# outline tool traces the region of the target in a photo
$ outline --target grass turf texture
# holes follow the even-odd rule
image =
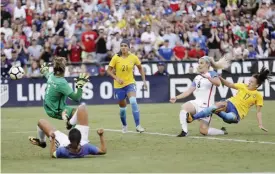
[[[1,139],[2,155],[2,172],[78,172],[115,172],[119,173],[124,172],[275,172],[275,144],[246,143],[238,142],[204,139],[180,138],[169,136],[125,133],[106,131],[105,136],[107,140],[107,155],[103,156],[72,160],[66,159],[50,159],[49,148],[44,149],[31,145],[27,139],[29,135],[36,136],[36,125],[39,118],[46,118],[58,129],[64,131],[66,126],[63,121],[55,120],[45,115],[43,108],[2,108],[2,134]],[[266,133],[259,129],[254,108],[250,111],[248,116],[237,125],[229,125],[223,122],[214,115],[211,125],[218,128],[226,126],[230,135],[216,137],[227,139],[241,139],[246,140],[275,142],[274,115],[274,109],[275,101],[271,102],[265,102],[265,106],[263,109],[263,125],[270,131]],[[148,132],[157,132],[167,134],[179,134],[180,129],[178,114],[179,114],[180,104],[149,104],[145,105],[140,105],[141,115],[141,122]],[[99,145],[99,139],[94,129],[102,127],[108,129],[121,129],[118,106],[114,105],[88,106],[89,114],[89,121],[91,129],[89,135],[90,141],[94,144]],[[134,121],[129,105],[127,112],[128,130],[135,131]],[[201,136],[198,131],[199,122],[195,122],[189,125],[190,136]]]

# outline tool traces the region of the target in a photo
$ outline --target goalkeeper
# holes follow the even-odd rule
[[[40,72],[46,77],[47,81],[47,85],[46,92],[44,98],[44,108],[48,116],[57,119],[64,120],[66,123],[66,127],[69,131],[77,122],[77,118],[78,110],[80,110],[84,107],[79,106],[78,108],[74,108],[67,106],[66,101],[68,97],[74,101],[79,102],[82,96],[82,88],[85,84],[85,83],[89,81],[89,76],[83,73],[76,79],[75,78],[77,91],[75,93],[69,85],[67,81],[64,77],[66,62],[65,58],[61,57],[55,57],[53,61],[53,73],[50,73],[48,65],[44,63],[41,67]]]

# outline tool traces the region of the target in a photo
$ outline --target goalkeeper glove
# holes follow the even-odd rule
[[[49,71],[49,65],[47,63],[43,63],[45,64],[41,65],[40,71],[43,75],[44,73]]]
[[[80,73],[79,77],[74,79],[76,83],[76,88],[83,88],[83,87],[89,80],[89,75],[85,73]]]

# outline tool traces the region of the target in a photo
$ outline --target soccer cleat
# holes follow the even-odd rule
[[[69,123],[69,119],[66,123],[66,127],[68,131],[69,130],[74,126]]]
[[[127,133],[128,129],[127,130],[127,126],[123,126],[122,129],[122,133]]]
[[[46,146],[46,142],[39,142],[41,141],[37,138],[33,137],[29,136],[31,137],[28,137],[29,141],[34,145],[36,145],[42,148],[45,148]]]
[[[222,127],[221,129],[224,133],[226,136],[228,133],[225,127]]]
[[[146,130],[144,128],[139,125],[136,127],[136,131],[140,133],[144,132]]]
[[[188,135],[188,131],[187,133],[182,130],[180,134],[176,136],[179,137],[186,137]]]
[[[190,123],[194,120],[193,117],[191,113],[187,113],[186,115],[186,119],[187,123]]]

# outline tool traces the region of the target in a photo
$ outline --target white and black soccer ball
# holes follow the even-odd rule
[[[9,73],[11,79],[16,80],[21,79],[24,75],[25,73],[23,68],[19,66],[14,66],[10,68]]]

